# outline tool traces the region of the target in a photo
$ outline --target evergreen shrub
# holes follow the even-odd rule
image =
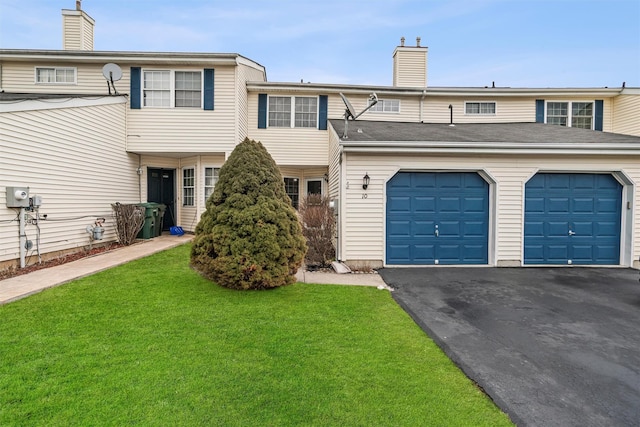
[[[307,247],[296,212],[285,192],[283,179],[275,162],[262,144],[247,138],[235,148],[220,170],[219,177],[213,193],[206,202],[206,209],[196,227],[191,254],[191,265],[206,277],[222,286],[234,289],[267,289],[290,284],[295,281],[295,274],[302,263]]]

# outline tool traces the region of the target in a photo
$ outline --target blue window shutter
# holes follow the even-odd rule
[[[130,72],[130,109],[141,109],[141,67],[131,67]]]
[[[544,123],[544,109],[545,101],[543,100],[536,100],[536,123]]]
[[[265,129],[267,126],[267,94],[259,94],[258,105],[258,129]]]
[[[214,83],[215,69],[204,69],[204,110],[214,110]]]
[[[320,95],[319,98],[319,130],[327,130],[327,115],[328,99],[328,95]]]
[[[594,125],[594,129],[597,131],[602,131],[603,129],[603,100],[596,100],[595,103]]]

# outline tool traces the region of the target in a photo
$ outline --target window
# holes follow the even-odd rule
[[[396,113],[400,112],[400,100],[380,99],[369,111],[375,112]]]
[[[201,105],[201,72],[182,72],[175,71],[175,107],[194,107],[199,108]]]
[[[212,193],[218,180],[220,168],[206,167],[204,175],[204,197],[206,202]]]
[[[575,127],[585,129],[592,129],[593,107],[593,103],[589,102],[573,102],[572,105],[572,112],[571,127]]]
[[[76,68],[65,68],[51,67],[47,68],[43,67],[36,67],[36,83],[53,84],[76,84]]]
[[[195,206],[195,168],[188,168],[183,170],[183,206]]]
[[[146,107],[169,108],[192,107],[197,108],[201,107],[202,99],[202,74],[199,70],[195,72],[187,71],[151,70],[145,70],[143,73],[143,105]]]
[[[285,189],[286,193],[289,197],[291,199],[292,205],[295,209],[298,209],[299,199],[299,182],[298,178],[286,178],[285,176],[284,181]]]
[[[556,125],[581,128],[584,129],[593,129],[593,102],[546,102],[546,123]]]
[[[269,97],[269,127],[291,127],[291,97]]]
[[[310,179],[306,181],[306,194],[309,195],[322,195],[322,179]]]
[[[496,102],[465,102],[465,114],[472,115],[496,115]]]
[[[144,106],[149,107],[170,107],[171,98],[170,81],[170,71],[144,71]]]
[[[313,97],[295,97],[295,127],[302,127],[313,128],[317,127],[317,98]]]
[[[318,101],[317,97],[276,97],[270,96],[268,104],[269,111],[268,116],[268,123],[269,127],[292,127],[315,128],[318,126]]]

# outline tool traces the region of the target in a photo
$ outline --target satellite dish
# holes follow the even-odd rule
[[[348,136],[347,134],[348,128],[348,119],[351,117],[354,121],[360,116],[374,106],[378,102],[378,98],[375,93],[371,93],[369,97],[369,105],[363,110],[359,113],[357,113],[350,102],[343,93],[339,93],[346,107],[344,115],[344,130],[342,138],[347,140]]]
[[[103,66],[102,71],[103,75],[107,81],[110,96],[112,87],[113,88],[114,94],[119,95],[115,87],[114,82],[120,80],[122,77],[122,71],[120,67],[116,64],[112,63],[108,63]]]
[[[109,81],[119,81],[122,77],[122,71],[120,67],[116,64],[112,63],[107,63],[102,67],[103,76]]]
[[[348,118],[349,116],[355,119],[356,115],[355,110],[349,101],[344,94],[340,93],[339,95],[340,95],[346,107],[345,114]]]

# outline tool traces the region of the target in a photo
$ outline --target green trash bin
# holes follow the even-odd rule
[[[140,203],[135,206],[145,207],[145,220],[142,228],[138,234],[136,238],[149,239],[155,237],[156,229],[156,222],[158,215],[158,210],[157,203],[151,203]]]
[[[155,221],[155,236],[161,236],[162,234],[163,228],[164,216],[166,209],[166,205],[164,204],[157,204],[157,217]]]

